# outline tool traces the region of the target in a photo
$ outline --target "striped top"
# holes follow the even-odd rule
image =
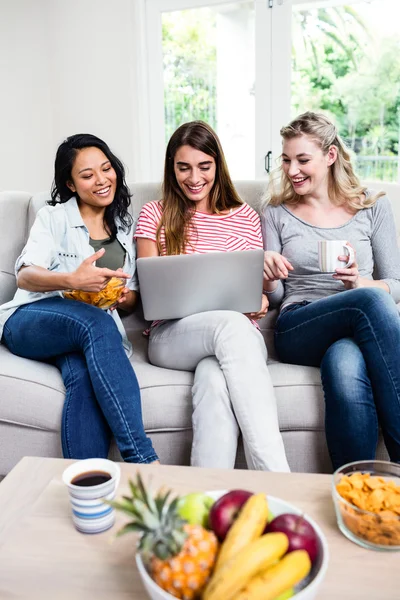
[[[192,217],[187,246],[185,250],[185,254],[221,251],[238,251],[263,248],[260,218],[256,211],[245,203],[226,214],[209,214],[196,211]],[[143,206],[139,216],[135,234],[135,239],[139,237],[156,241],[156,231],[162,215],[162,203],[158,201],[152,201]],[[161,255],[166,255],[165,235],[162,227],[160,238]]]
[[[184,254],[215,252],[239,251],[263,248],[260,218],[257,212],[245,203],[226,214],[209,214],[196,211],[191,220],[187,246]],[[146,238],[157,242],[156,233],[162,214],[162,203],[158,201],[152,201],[143,206],[139,216],[134,238]],[[160,237],[161,255],[166,255],[165,235],[162,227]],[[152,326],[153,327],[163,321],[153,321]],[[150,331],[148,328],[143,334],[148,336]],[[257,321],[250,321],[258,328]]]

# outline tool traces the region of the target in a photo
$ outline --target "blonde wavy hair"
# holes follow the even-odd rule
[[[244,204],[234,187],[228,169],[221,144],[217,135],[207,123],[198,120],[183,124],[175,131],[167,145],[164,170],[162,206],[163,210],[161,219],[158,226],[156,236],[158,248],[161,254],[161,234],[164,229],[167,256],[184,253],[191,236],[197,236],[192,220],[196,207],[196,203],[187,198],[177,182],[174,165],[175,156],[180,147],[187,145],[204,153],[214,158],[216,166],[215,181],[210,193],[210,207],[212,213],[217,214]]]
[[[296,118],[291,123],[279,130],[283,140],[291,139],[303,135],[309,136],[321,149],[325,156],[333,145],[337,148],[337,157],[334,163],[330,166],[328,178],[328,193],[332,202],[337,205],[346,204],[356,211],[371,207],[379,197],[384,196],[384,191],[373,195],[365,195],[367,188],[362,186],[352,167],[350,154],[346,145],[339,135],[335,126],[326,116],[320,113],[306,112]],[[284,203],[290,205],[297,204],[302,200],[302,196],[296,193],[289,179],[281,165],[271,173],[266,199],[269,204],[276,206]]]

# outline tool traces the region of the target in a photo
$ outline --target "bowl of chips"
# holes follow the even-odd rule
[[[400,465],[386,461],[372,460],[352,462],[336,470],[333,475],[332,492],[339,529],[348,538],[365,548],[386,551],[400,550]]]
[[[100,308],[104,310],[107,310],[116,304],[122,293],[126,283],[125,279],[114,277],[112,277],[104,288],[99,292],[88,292],[80,290],[71,290],[65,291],[63,295],[65,298],[83,302]]]

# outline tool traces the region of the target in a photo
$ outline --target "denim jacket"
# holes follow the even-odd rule
[[[16,262],[15,269],[16,277],[21,267],[35,265],[57,272],[72,272],[88,257],[94,253],[94,249],[89,245],[89,232],[81,217],[76,198],[73,197],[65,203],[54,206],[46,205],[38,211],[35,221],[31,229],[28,240]],[[32,292],[18,288],[12,301],[0,306],[0,341],[4,324],[17,308],[25,304],[54,296],[63,296],[62,291],[42,292]],[[136,272],[136,250],[133,240],[133,233],[136,225],[135,221],[129,232],[125,233],[118,224],[117,238],[126,252],[123,270],[132,276],[125,285],[132,290],[138,290],[139,286]],[[127,338],[125,330],[117,311],[107,311],[114,319],[121,334],[124,348],[129,357],[132,352],[132,347]]]

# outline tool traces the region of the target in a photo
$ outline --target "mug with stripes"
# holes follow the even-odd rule
[[[346,240],[318,240],[318,250],[319,268],[321,272],[328,273],[332,273],[341,268],[349,268],[355,259],[355,255],[354,250]],[[342,255],[348,255],[348,259],[346,263],[337,258]]]
[[[100,533],[110,528],[115,523],[115,511],[113,507],[103,501],[113,501],[120,478],[120,468],[118,464],[107,459],[92,458],[75,462],[64,471],[62,479],[68,489],[72,512],[72,520],[77,530],[83,533]]]

